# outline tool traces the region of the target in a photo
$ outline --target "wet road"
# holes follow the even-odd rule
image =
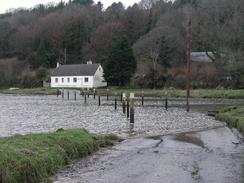
[[[240,183],[242,179],[241,180],[243,161],[243,152],[244,148],[240,138],[233,134],[231,130],[227,128],[218,128],[216,129],[193,133],[189,133],[167,136],[158,136],[150,138],[144,138],[128,139],[108,150],[101,151],[95,155],[80,161],[72,165],[67,169],[58,175],[55,183]]]

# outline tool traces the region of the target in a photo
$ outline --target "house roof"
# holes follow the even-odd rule
[[[192,61],[195,62],[204,62],[211,63],[213,62],[211,58],[210,57],[214,58],[214,54],[211,52],[193,52],[191,53],[192,59]]]
[[[57,68],[54,71],[52,75],[53,76],[93,76],[96,72],[100,64],[75,64],[73,65],[61,65]]]

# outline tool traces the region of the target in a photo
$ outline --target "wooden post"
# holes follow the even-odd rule
[[[77,97],[76,90],[74,93],[74,99],[76,102]]]
[[[123,93],[121,93],[120,98],[121,104],[123,100]]]
[[[93,98],[96,99],[96,89],[94,87],[93,92]]]
[[[59,89],[57,89],[57,99],[59,96]]]
[[[166,95],[165,102],[165,109],[168,110],[168,97]]]
[[[144,95],[142,95],[142,106],[144,106]]]
[[[117,110],[117,99],[115,95],[115,110]]]
[[[134,93],[130,93],[130,123],[133,124],[134,124]]]
[[[122,106],[123,104],[123,114],[125,114],[126,110],[126,94],[124,92],[122,95],[123,99],[122,103],[123,102]]]
[[[85,95],[84,101],[86,105],[87,102],[87,97],[85,93],[84,97]]]
[[[130,116],[129,111],[130,111],[129,104],[129,97],[127,97],[127,118],[131,117]]]
[[[98,101],[99,107],[101,104],[101,98],[99,94]]]
[[[69,101],[69,89],[67,92],[67,98]]]
[[[109,91],[108,93],[109,90],[107,88],[107,102],[109,99]]]
[[[64,99],[64,88],[62,91],[62,99]]]

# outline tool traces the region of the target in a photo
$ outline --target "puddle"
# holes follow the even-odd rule
[[[145,138],[147,139],[158,140],[162,140],[162,135],[158,135],[156,136],[149,136]]]
[[[199,146],[203,148],[205,148],[205,146],[203,142],[200,138],[195,137],[190,134],[186,133],[181,133],[183,134],[176,135],[176,138],[175,136],[174,140],[187,143],[193,144]]]

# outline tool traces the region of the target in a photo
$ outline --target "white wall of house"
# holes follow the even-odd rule
[[[94,86],[93,87],[94,80],[94,76],[68,76],[58,77],[54,76],[52,77],[51,78],[51,87],[54,88],[93,88]]]
[[[107,82],[105,80],[103,74],[104,76],[104,72],[102,67],[100,65],[96,72],[94,76],[94,83],[93,83],[95,88],[100,87],[105,87],[107,86]]]

